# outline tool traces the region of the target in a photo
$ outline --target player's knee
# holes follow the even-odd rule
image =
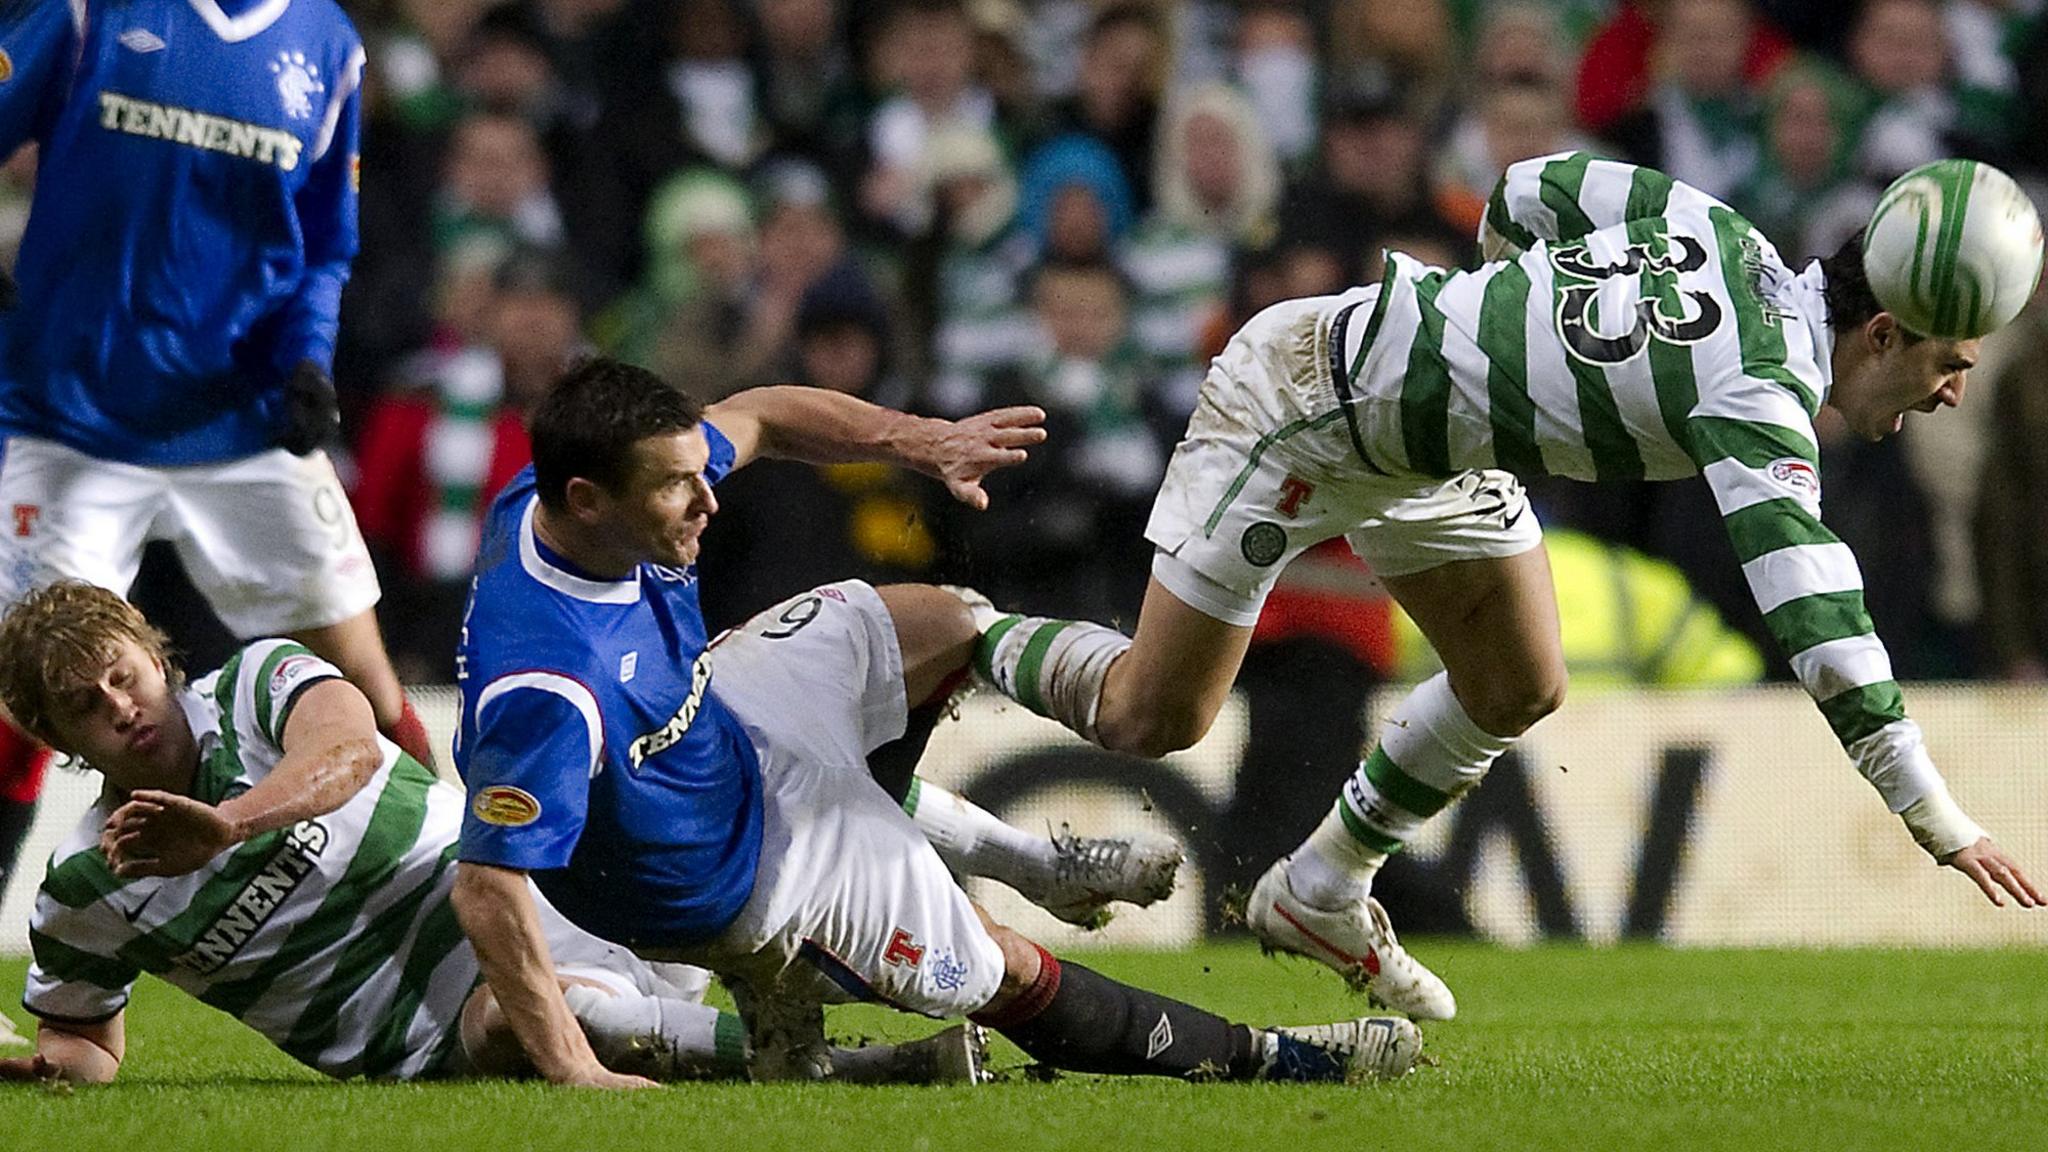
[[[1567,690],[1568,676],[1561,662],[1554,666],[1539,668],[1524,676],[1487,678],[1473,693],[1459,692],[1460,698],[1473,722],[1489,733],[1504,737],[1519,736],[1562,706]]]
[[[889,611],[906,665],[929,664],[946,668],[966,666],[979,635],[972,610],[959,597],[934,586],[905,584],[883,586],[876,590]]]
[[[985,1010],[994,1010],[1006,1005],[1030,988],[1040,975],[1041,954],[1037,945],[1016,931],[987,919],[984,912],[984,924],[1003,955],[1004,971],[996,994]]]
[[[1143,685],[1133,688],[1133,681],[1112,676],[1102,698],[1097,717],[1097,738],[1105,749],[1147,758],[1156,758],[1192,747],[1206,735],[1215,718],[1215,710],[1199,700],[1184,697],[1171,686]]]
[[[1208,724],[1199,718],[1182,715],[1173,717],[1150,716],[1133,718],[1127,723],[1114,726],[1103,724],[1099,727],[1103,745],[1111,750],[1146,758],[1158,758],[1191,747],[1206,735]]]

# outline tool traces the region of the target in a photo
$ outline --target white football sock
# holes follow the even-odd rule
[[[963,797],[916,776],[902,805],[947,865],[958,873],[992,879],[1027,894],[1043,889],[1054,877],[1057,860],[1051,839],[1010,825]]]
[[[564,999],[583,1028],[598,1059],[608,1067],[621,1060],[646,1059],[651,1039],[658,1041],[662,1068],[672,1076],[708,1072],[744,1074],[747,1064],[746,1030],[739,1017],[700,1003],[638,994],[617,994],[581,983],[564,987]]]
[[[1433,816],[1481,781],[1495,759],[1515,743],[1515,738],[1491,735],[1472,721],[1450,687],[1447,675],[1441,672],[1418,685],[1385,722],[1379,744],[1346,783],[1339,800],[1293,857],[1287,876],[1295,895],[1314,906],[1338,908],[1369,895],[1372,879],[1389,854],[1398,850]]]

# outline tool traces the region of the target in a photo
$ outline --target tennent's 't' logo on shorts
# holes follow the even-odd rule
[[[485,823],[506,827],[520,827],[533,823],[541,814],[541,805],[533,795],[521,789],[505,785],[491,785],[479,791],[472,801],[471,808],[474,815]]]

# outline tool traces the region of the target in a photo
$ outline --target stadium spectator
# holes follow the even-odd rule
[[[875,70],[888,87],[901,89],[880,104],[869,118],[866,134],[871,165],[861,180],[860,205],[870,219],[908,237],[926,232],[933,216],[932,187],[919,176],[931,170],[930,143],[937,134],[950,129],[993,131],[997,128],[994,99],[974,78],[974,29],[956,0],[901,0],[889,10],[877,42]]]
[[[1017,362],[1029,353],[1036,332],[1022,303],[1022,281],[1037,253],[1033,241],[1016,226],[1018,187],[995,138],[988,131],[960,128],[938,133],[927,150],[923,182],[938,211],[931,243],[935,250],[928,281],[915,294],[927,303],[925,327],[930,332],[929,381],[922,405],[943,414],[961,415],[980,406],[987,373]]]
[[[1397,88],[1385,78],[1368,71],[1335,86],[1326,98],[1321,153],[1317,167],[1291,187],[1280,215],[1290,233],[1320,238],[1341,253],[1344,279],[1355,284],[1369,279],[1365,269],[1384,242],[1384,233],[1456,232],[1474,236],[1485,201],[1461,185],[1440,180],[1430,168],[1425,128]]]
[[[417,132],[444,129],[460,112],[461,102],[450,79],[457,61],[479,20],[494,0],[400,0],[394,20],[368,34],[376,48],[368,54],[385,105],[393,112],[396,124]]]
[[[1983,383],[1990,393],[1991,417],[1986,426],[1972,523],[1975,569],[1981,595],[1980,635],[1988,674],[2014,680],[2048,683],[2048,391],[2039,387],[2039,367],[2048,350],[2048,310],[2038,298],[2012,325],[2010,343],[2004,346]]]
[[[641,286],[619,301],[599,323],[599,342],[613,353],[687,378],[706,381],[708,391],[727,393],[751,383],[736,372],[758,265],[758,239],[751,200],[738,181],[716,168],[695,168],[670,180],[655,197],[645,222],[646,264]]]
[[[538,255],[522,254],[499,269],[485,311],[482,339],[421,359],[414,389],[385,397],[369,410],[357,445],[358,477],[352,496],[363,533],[388,575],[397,575],[381,611],[400,672],[411,682],[444,683],[454,675],[453,655],[483,515],[497,492],[531,460],[525,424],[535,404],[581,349],[579,306],[559,266]]]
[[[1748,0],[1665,0],[1659,30],[1651,85],[1641,106],[1615,120],[1604,132],[1605,138],[1633,161],[1659,169],[1724,201],[1755,175],[1761,161],[1759,101],[1745,74],[1745,52],[1755,20]]]
[[[515,246],[555,248],[566,240],[562,212],[553,194],[550,164],[534,127],[517,114],[477,110],[462,117],[452,131],[440,188],[434,205],[433,240],[437,252],[480,232]]]
[[[1162,99],[1166,49],[1157,11],[1143,4],[1117,3],[1101,7],[1090,25],[1080,51],[1080,63],[1074,95],[1052,105],[1051,126],[1055,132],[1079,133],[1097,140],[1115,156],[1138,212],[1151,207],[1156,127]]]
[[[841,196],[849,195],[859,186],[860,136],[862,119],[861,94],[852,54],[845,40],[842,5],[835,0],[759,0],[754,9],[758,24],[756,76],[759,112],[766,129],[770,154],[806,159],[823,167]]]
[[[1101,260],[1108,256],[1134,224],[1132,194],[1113,153],[1092,138],[1068,134],[1049,141],[1027,157],[1019,172],[1018,225],[1041,259],[1065,261]]]
[[[1872,90],[1879,102],[1864,126],[1858,148],[1860,171],[1882,184],[1913,167],[1949,155],[1951,139],[1958,127],[1960,109],[1948,82],[1948,48],[1938,0],[1871,0],[1859,10],[1848,44],[1848,60],[1855,76]]]
[[[1599,150],[1597,143],[1572,125],[1561,89],[1535,77],[1512,78],[1480,93],[1475,104],[1454,126],[1438,165],[1438,179],[1470,198],[1483,201],[1508,166],[1519,160],[1566,151]]]
[[[1129,289],[1109,262],[1046,262],[1034,275],[1031,294],[1042,352],[992,377],[985,402],[996,406],[1034,405],[1045,409],[1048,440],[1026,463],[990,478],[991,510],[955,518],[953,531],[966,541],[973,560],[970,581],[1004,604],[1094,604],[1104,619],[1134,619],[1143,590],[1142,526],[1166,463],[1166,441],[1185,419],[1185,412],[1160,411],[1156,377],[1129,337]]]
[[[1284,164],[1292,166],[1306,158],[1315,146],[1315,98],[1321,70],[1316,51],[1315,31],[1307,13],[1293,4],[1257,0],[1247,5],[1239,19],[1232,74],[1253,105],[1271,143]]]
[[[1623,0],[1612,17],[1593,34],[1580,59],[1574,103],[1575,117],[1583,129],[1597,136],[1608,131],[1621,117],[1641,106],[1652,88],[1661,21],[1670,0]],[[1790,41],[1772,25],[1759,20],[1751,24],[1743,60],[1743,74],[1754,85],[1766,81],[1794,48]]]
[[[1852,80],[1837,68],[1818,59],[1800,59],[1788,64],[1773,78],[1765,98],[1761,159],[1753,176],[1730,200],[1767,234],[1778,238],[1780,253],[1789,260],[1809,260],[1833,249],[1867,219],[1874,202],[1852,178],[1853,153],[1865,98]]]
[[[1468,87],[1453,25],[1451,6],[1440,0],[1340,0],[1332,6],[1328,62],[1334,76],[1353,78],[1370,75],[1407,94],[1414,107],[1434,115],[1462,88]],[[1481,71],[1482,83],[1493,77]]]
[[[1177,410],[1191,412],[1199,379],[1225,335],[1233,250],[1258,248],[1270,243],[1276,228],[1275,212],[1281,189],[1280,167],[1250,104],[1231,87],[1215,83],[1191,89],[1176,99],[1166,114],[1157,164],[1158,201],[1117,252],[1118,266],[1132,286],[1132,336]]]

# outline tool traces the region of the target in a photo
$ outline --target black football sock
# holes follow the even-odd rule
[[[1264,1061],[1251,1029],[1192,1006],[1111,980],[1079,964],[1061,961],[1040,949],[1041,973],[1030,989],[1002,1011],[977,1013],[975,1020],[1002,1033],[1035,1059],[1052,1067],[1076,1072],[1250,1080]]]

